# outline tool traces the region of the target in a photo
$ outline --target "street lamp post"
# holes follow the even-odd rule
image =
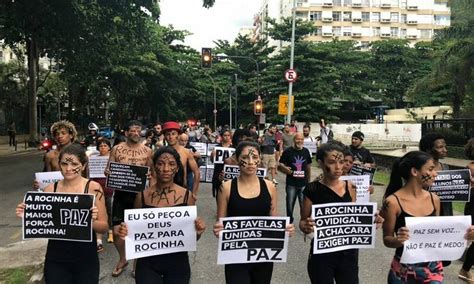
[[[218,59],[230,58],[231,59],[235,58],[239,59],[246,59],[250,60],[254,62],[256,66],[257,78],[257,95],[261,94],[260,93],[260,83],[259,78],[260,74],[260,70],[258,61],[254,58],[247,56],[239,56],[220,54],[215,57]]]
[[[294,61],[294,54],[295,36],[295,32],[296,12],[296,0],[293,0],[292,19],[292,27],[291,42],[290,63],[290,69],[293,69]],[[289,81],[288,98],[288,109],[287,118],[287,122],[289,125],[291,121],[292,111],[292,97],[293,83]]]
[[[213,107],[214,125],[214,132],[217,128],[217,116],[216,99],[216,88],[217,88],[214,80],[212,76],[206,72],[203,72],[206,74],[213,84],[213,90],[214,88],[213,97],[213,103],[214,107]]]

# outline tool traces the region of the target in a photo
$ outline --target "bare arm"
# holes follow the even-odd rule
[[[384,219],[383,228],[383,241],[385,246],[391,248],[398,248],[403,246],[404,241],[408,240],[409,236],[408,233],[408,229],[405,227],[400,228],[395,234],[395,228],[396,220],[397,216],[401,213],[398,204],[396,204],[395,197],[389,195],[383,202],[382,210],[381,211],[381,215]]]
[[[222,232],[223,229],[223,225],[220,221],[220,218],[226,217],[227,215],[227,210],[230,193],[230,189],[231,181],[227,181],[222,184],[219,190],[217,204],[217,214],[216,219],[217,219],[215,224],[213,230],[215,236],[218,237],[221,230]]]
[[[193,196],[195,200],[197,199],[198,191],[199,191],[200,179],[200,171],[198,166],[192,154],[190,153],[188,153],[188,157],[187,162],[191,171],[192,171],[194,176],[193,179],[194,180],[193,187]]]
[[[307,183],[310,183],[311,181],[311,164],[307,164],[305,168],[305,178]]]
[[[299,224],[300,229],[303,233],[308,234],[314,231],[314,220],[311,219],[312,202],[309,198],[305,196],[303,201],[303,205],[300,212],[301,212],[301,216]]]
[[[95,195],[95,203],[92,209],[93,215],[96,215],[95,219],[93,216],[93,230],[98,233],[104,233],[108,231],[108,218],[105,203],[105,196],[103,190],[99,184],[95,182],[91,182],[90,188]]]
[[[269,214],[271,216],[278,216],[277,212],[278,196],[277,191],[275,185],[271,182],[265,179],[264,180],[265,182],[269,191],[271,198],[271,208]]]

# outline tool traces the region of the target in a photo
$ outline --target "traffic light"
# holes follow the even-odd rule
[[[212,65],[212,55],[211,48],[202,48],[201,59],[201,67],[204,68],[210,68]]]
[[[263,101],[260,99],[258,99],[254,101],[254,114],[257,115],[261,115],[263,111]]]

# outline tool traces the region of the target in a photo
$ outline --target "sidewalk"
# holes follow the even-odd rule
[[[371,153],[385,156],[394,157],[401,157],[410,151],[418,150],[418,147],[408,147],[405,151],[401,149],[391,150],[371,150]],[[441,160],[441,162],[453,167],[458,168],[464,168],[471,162],[470,160],[454,158],[447,157],[447,158]]]
[[[25,150],[25,144],[19,144],[17,145],[17,149],[15,152],[15,147],[12,147],[7,144],[0,144],[0,157],[8,156],[12,155],[28,153],[33,152],[39,152],[38,148],[27,147]]]

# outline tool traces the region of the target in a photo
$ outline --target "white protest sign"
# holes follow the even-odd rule
[[[104,173],[105,170],[107,166],[109,156],[90,156],[88,165],[89,171],[89,178],[104,178],[106,177]]]
[[[190,142],[190,145],[194,147],[198,153],[202,156],[207,156],[207,144],[202,142]]]
[[[369,202],[370,198],[370,194],[369,190],[370,184],[370,176],[368,175],[361,175],[359,176],[342,176],[341,175],[340,180],[347,180],[352,182],[356,187],[356,196],[357,194],[356,202],[359,203]]]
[[[38,191],[43,191],[45,187],[49,184],[51,184],[63,179],[63,177],[60,171],[54,171],[52,172],[39,172],[35,173],[35,178],[38,182],[39,183],[39,187]]]
[[[215,146],[216,148],[218,144],[214,143],[208,143],[207,146],[207,155],[210,156],[210,155],[215,148]]]
[[[288,234],[285,230],[289,221],[289,217],[229,217],[220,219],[224,228],[219,234],[218,264],[245,263],[268,262],[286,262],[288,247]]]
[[[125,221],[128,227],[128,235],[125,239],[126,259],[133,259],[156,255],[167,254],[176,252],[191,251],[196,251],[196,237],[195,222],[197,215],[196,206],[180,206],[178,207],[156,208],[148,208],[125,210]]]
[[[374,248],[375,242],[375,226],[374,221],[377,203],[359,203],[345,202],[343,203],[331,203],[315,205],[312,206],[312,217],[315,223],[314,232],[314,239],[313,254],[318,254],[338,251],[357,248]]]
[[[235,178],[239,176],[240,174],[240,170],[239,166],[235,165],[224,165],[224,180],[227,180]],[[265,178],[267,173],[267,169],[265,168],[257,168],[257,171],[256,176],[258,177]]]
[[[306,140],[305,139],[303,146],[309,150],[310,154],[315,154],[317,152],[317,148],[316,141]]]
[[[235,149],[234,148],[222,147],[215,147],[214,150],[215,150],[214,163],[215,164],[224,164],[225,159],[229,158],[235,151]]]
[[[455,260],[460,259],[467,245],[467,240],[463,238],[467,230],[471,225],[471,216],[435,216],[433,217],[405,217],[406,226],[409,230],[410,239],[404,242],[404,249],[400,261],[402,263],[414,263],[447,260]]]

